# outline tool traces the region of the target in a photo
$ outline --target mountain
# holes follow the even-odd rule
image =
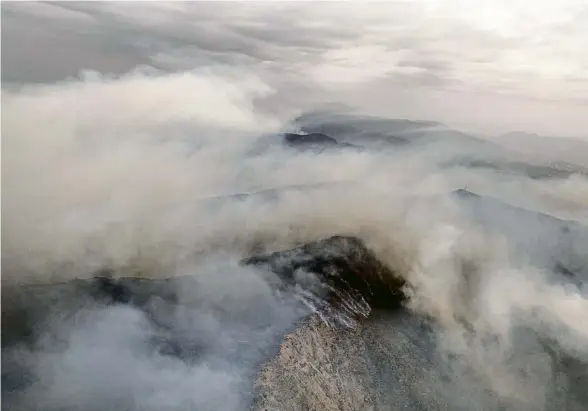
[[[494,143],[498,144],[510,150],[516,151],[538,160],[553,163],[565,167],[575,165],[588,168],[588,136],[586,140],[577,138],[544,136],[523,132],[512,132],[489,139]]]

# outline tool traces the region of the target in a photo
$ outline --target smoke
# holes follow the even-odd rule
[[[90,275],[103,266],[154,278],[190,274],[198,278],[198,286],[180,289],[199,305],[187,314],[176,313],[165,322],[195,335],[186,337],[218,350],[207,355],[220,362],[242,338],[257,350],[269,343],[252,336],[257,315],[268,312],[269,336],[288,330],[304,312],[275,302],[262,275],[238,267],[237,261],[260,243],[274,251],[335,234],[360,236],[383,262],[407,278],[413,291],[410,309],[436,319],[450,340],[451,350],[465,356],[501,395],[524,395],[519,387],[503,381],[512,374],[509,363],[512,330],[521,325],[533,327],[572,350],[580,350],[586,340],[588,306],[582,292],[551,284],[538,269],[513,261],[507,249],[515,245],[477,227],[446,193],[468,182],[507,193],[504,187],[515,186],[539,196],[549,195],[563,202],[569,184],[585,184],[585,178],[577,175],[547,182],[461,169],[447,171],[437,165],[452,157],[451,141],[396,152],[350,151],[314,154],[292,152],[278,142],[259,145],[259,136],[296,128],[256,109],[254,99],[272,92],[260,79],[195,72],[178,75],[133,74],[115,80],[97,79],[30,88],[3,94],[4,171],[3,176],[3,283],[52,282]],[[131,308],[112,307],[83,310],[70,329],[52,331],[66,340],[63,350],[50,354],[42,347],[27,355],[37,378],[52,381],[48,388],[30,388],[29,398],[53,406],[122,407],[177,409],[185,401],[206,407],[209,402],[224,409],[238,409],[244,399],[241,382],[264,357],[259,353],[253,363],[190,366],[146,352],[145,341],[153,333],[141,312]],[[242,200],[221,200],[218,196],[312,183],[344,183],[284,191],[272,200],[254,195]],[[530,229],[495,206],[491,214],[492,224],[520,224],[518,234]],[[233,264],[214,263],[206,270],[210,255],[221,251],[232,257]],[[242,320],[250,329],[224,320],[244,310],[258,313]],[[487,334],[499,338],[499,358],[483,344]],[[539,383],[526,381],[528,398],[535,398],[544,388]],[[206,315],[206,304],[221,306],[223,314]],[[463,261],[470,261],[475,272],[464,272]],[[464,333],[463,323],[475,328],[475,334]],[[558,238],[543,239],[557,245]]]
[[[47,311],[39,324],[44,328],[33,330],[38,337],[32,345],[17,345],[3,352],[3,373],[13,367],[12,380],[5,378],[4,400],[8,406],[17,409],[72,409],[101,410],[105,407],[119,409],[160,409],[173,410],[191,408],[238,410],[245,407],[251,396],[251,382],[255,377],[255,371],[279,342],[275,337],[289,330],[293,323],[307,313],[297,306],[292,299],[278,297],[259,273],[239,267],[235,261],[228,262],[226,258],[212,258],[207,262],[181,272],[188,277],[169,286],[159,282],[143,308],[123,305],[106,305],[93,303],[83,288],[63,286],[48,297],[42,289],[37,289],[29,307]],[[179,307],[157,293],[167,288],[178,296]]]
[[[476,384],[493,391],[506,405],[523,409],[549,409],[554,361],[542,344],[576,361],[588,362],[588,303],[586,296],[588,238],[582,225],[588,222],[588,179],[578,168],[553,178],[530,178],[526,170],[509,166],[522,158],[489,142],[454,132],[439,123],[412,123],[321,111],[322,104],[364,87],[374,94],[384,66],[396,61],[383,54],[380,63],[362,71],[362,66],[334,67],[350,51],[345,47],[326,54],[333,66],[316,64],[308,79],[280,69],[211,64],[188,70],[135,69],[117,77],[91,73],[76,79],[2,90],[2,253],[3,311],[20,298],[20,288],[88,277],[107,266],[120,275],[137,275],[157,279],[188,277],[170,286],[181,303],[178,307],[153,296],[146,311],[132,306],[105,306],[65,288],[33,301],[48,309],[43,327],[35,330],[36,342],[3,352],[3,368],[23,365],[31,379],[23,394],[13,400],[14,409],[243,409],[251,398],[252,382],[261,363],[273,355],[284,333],[294,328],[308,313],[291,294],[277,292],[273,274],[239,265],[240,259],[261,248],[272,252],[338,234],[360,237],[379,259],[408,281],[408,311],[431,320],[440,339],[436,349],[452,368],[453,386]],[[315,153],[297,151],[281,144],[279,133],[314,128],[344,141],[364,146],[366,150],[340,150]],[[463,188],[522,208],[577,222],[567,234],[538,217],[522,218],[498,202],[472,215],[467,204],[449,194]],[[163,344],[170,335],[181,335],[180,347],[191,347],[197,355],[167,355]],[[566,262],[576,275],[570,282],[552,273],[551,259]],[[493,169],[459,163],[464,156],[500,166]],[[230,195],[275,189],[274,195],[253,194],[242,199]],[[369,113],[371,101],[360,98],[353,103]],[[168,34],[155,12],[151,24]],[[258,56],[276,51],[270,48],[251,48]],[[369,52],[354,49],[351,56],[361,60]],[[342,87],[338,71],[343,70],[348,81]],[[298,94],[307,80],[308,97]],[[73,305],[76,315],[63,317]],[[319,47],[332,47],[327,37]],[[312,83],[329,77],[328,85]],[[386,96],[392,106],[399,98]]]

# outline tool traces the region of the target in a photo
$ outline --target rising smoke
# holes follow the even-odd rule
[[[33,330],[34,340],[3,349],[3,376],[12,367],[24,370],[16,380],[3,380],[3,386],[21,387],[21,393],[3,389],[3,401],[10,409],[85,410],[122,409],[134,410],[245,409],[252,398],[256,374],[263,363],[276,354],[283,335],[310,315],[293,294],[276,292],[274,274],[239,263],[255,250],[279,251],[335,235],[360,237],[384,264],[407,280],[407,312],[433,323],[436,344],[430,348],[449,377],[448,391],[463,399],[465,388],[480,409],[581,409],[580,396],[563,406],[553,391],[557,356],[580,364],[588,360],[588,304],[586,297],[588,235],[583,227],[588,221],[588,180],[580,166],[552,178],[530,178],[526,171],[502,165],[531,161],[490,142],[454,132],[439,123],[384,120],[320,108],[332,99],[331,84],[309,91],[308,99],[287,96],[299,79],[287,72],[211,66],[181,71],[134,69],[121,76],[92,75],[50,84],[27,85],[2,92],[2,265],[3,313],[25,303],[38,304],[43,325]],[[42,285],[90,277],[106,266],[121,276],[138,276],[162,281],[156,294],[169,287],[181,304],[176,306],[157,296],[148,301],[147,311],[128,306],[98,304],[74,286],[60,285],[46,295]],[[280,132],[321,131],[367,149],[301,152],[281,144]],[[498,199],[475,214],[451,192],[461,188]],[[498,200],[576,224],[562,233],[538,217],[522,218]],[[271,196],[254,195],[232,200],[230,195],[296,186]],[[564,261],[574,280],[552,273],[551,260]],[[193,350],[193,355],[169,355],[168,340],[172,334],[183,350]],[[465,157],[500,166],[495,169],[458,163]],[[183,278],[174,283],[162,280],[171,277]],[[397,136],[408,144],[394,144]]]

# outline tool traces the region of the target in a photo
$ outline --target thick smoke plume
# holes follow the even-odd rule
[[[275,273],[241,264],[250,255],[284,250],[333,236],[359,237],[383,264],[406,281],[406,313],[411,319],[394,329],[420,329],[410,321],[427,321],[434,336],[426,350],[450,381],[442,386],[444,402],[454,397],[453,409],[473,409],[466,396],[480,409],[579,409],[585,403],[573,383],[585,378],[588,359],[588,252],[588,180],[585,168],[562,157],[558,163],[536,153],[518,153],[494,142],[455,131],[435,121],[410,121],[371,116],[370,100],[345,100],[351,86],[318,81],[342,68],[314,65],[311,78],[303,78],[277,64],[283,61],[257,43],[247,53],[275,64],[268,67],[247,63],[234,67],[214,61],[197,69],[135,68],[121,75],[92,74],[52,83],[22,85],[2,89],[2,299],[3,321],[3,401],[12,409],[74,410],[133,409],[139,410],[246,409],[255,395],[254,382],[264,362],[276,355],[283,335],[299,326],[310,313],[294,292],[279,290]],[[107,268],[117,275],[159,280],[153,294],[171,292],[179,306],[159,297],[146,298],[145,307],[101,304],[88,297],[81,281]],[[320,132],[354,146],[320,152],[299,150],[283,143],[284,132]],[[44,318],[29,340],[10,345],[8,328],[27,323],[18,314],[22,304],[38,309],[30,316]],[[158,36],[170,42],[165,9],[154,9],[148,24],[159,28]],[[563,358],[581,370],[562,387],[557,369]],[[353,87],[366,88],[380,73],[350,71]],[[138,32],[129,14],[104,10],[105,16],[131,22],[125,33],[131,38]],[[322,355],[330,360],[344,355],[331,341]],[[406,392],[398,389],[387,405],[404,405]],[[156,54],[160,61],[176,61],[177,54]],[[357,110],[322,104],[340,100]],[[316,26],[325,32],[324,47],[331,47],[328,27]],[[296,53],[311,39],[297,38]],[[227,48],[240,42],[228,34]],[[566,406],[556,388],[566,393]],[[336,395],[354,395],[356,388]],[[318,392],[309,384],[304,392]]]

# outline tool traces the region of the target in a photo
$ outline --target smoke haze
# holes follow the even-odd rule
[[[4,313],[30,303],[41,320],[32,342],[3,345],[3,402],[8,409],[85,410],[122,409],[134,410],[247,409],[254,395],[254,382],[261,366],[276,355],[284,334],[295,330],[311,312],[294,293],[277,291],[275,274],[239,263],[254,252],[284,250],[335,235],[356,236],[407,283],[409,326],[379,322],[381,340],[394,347],[386,335],[416,329],[421,318],[431,322],[435,338],[406,355],[432,355],[449,380],[433,403],[415,401],[424,409],[508,409],[519,410],[582,409],[588,401],[573,383],[587,377],[588,339],[588,163],[588,101],[588,61],[580,46],[588,41],[587,7],[582,1],[541,2],[531,11],[517,1],[480,3],[476,10],[461,1],[359,3],[102,3],[98,2],[2,3],[2,333],[6,334]],[[90,277],[106,266],[120,276],[137,276],[161,281],[145,308],[100,304],[86,297],[83,284],[69,287],[60,283]],[[281,142],[284,132],[319,132],[362,149],[298,151]],[[581,369],[557,394],[552,350]],[[408,393],[379,381],[389,396],[379,409],[410,404]],[[513,140],[533,135],[544,142],[528,150]],[[172,335],[183,354],[168,356],[163,342]],[[179,302],[177,306],[158,296],[169,288]],[[12,368],[25,370],[16,382],[7,378]],[[483,197],[454,195],[463,189]],[[572,149],[553,152],[567,143]]]

